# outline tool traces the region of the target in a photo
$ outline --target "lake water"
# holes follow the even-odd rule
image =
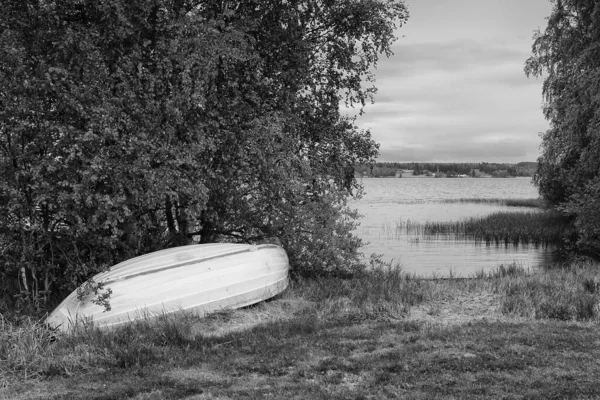
[[[503,211],[531,212],[536,209],[524,207],[510,207],[497,204],[475,203],[447,203],[443,201],[461,199],[531,199],[539,196],[530,178],[511,178],[507,179],[479,178],[438,179],[430,178],[363,178],[362,183],[366,192],[362,199],[351,202],[351,207],[357,209],[364,216],[355,233],[367,243],[361,250],[367,258],[373,253],[382,255],[384,261],[400,262],[404,270],[422,276],[469,276],[480,270],[489,270],[499,265],[515,262],[524,267],[533,269],[551,263],[555,260],[553,249],[528,245],[492,245],[478,244],[470,240],[457,240],[436,236],[423,236],[395,228],[405,222],[451,221]]]

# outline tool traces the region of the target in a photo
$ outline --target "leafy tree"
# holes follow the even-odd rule
[[[545,117],[550,121],[550,129],[542,135],[542,155],[538,160],[538,167],[534,180],[543,196],[568,214],[573,216],[578,233],[578,249],[600,257],[600,218],[597,211],[600,207],[600,152],[600,3],[594,0],[556,0],[545,31],[535,33],[531,56],[524,65],[527,76],[545,76],[543,88]]]
[[[9,0],[3,3],[0,25],[0,278],[7,298],[42,305],[60,298],[94,273],[124,259],[161,248],[196,242],[231,241],[255,242],[276,236],[288,251],[295,274],[346,273],[357,267],[360,241],[352,235],[355,214],[346,207],[346,198],[360,188],[354,177],[354,164],[371,162],[378,149],[368,132],[358,130],[353,120],[340,116],[340,104],[362,107],[374,94],[371,72],[381,54],[389,55],[395,28],[408,18],[404,4],[393,0],[266,0],[262,1],[136,0],[61,1],[57,0]]]
[[[171,10],[145,6],[145,2],[121,2],[109,0],[92,4],[88,2],[9,2],[2,24],[1,66],[2,140],[2,184],[3,200],[2,229],[4,282],[18,288],[24,299],[46,300],[52,291],[70,290],[93,273],[127,257],[173,244],[173,213],[180,217],[184,213],[173,204],[185,197],[188,210],[199,212],[206,202],[207,189],[198,178],[204,173],[199,155],[212,143],[202,128],[199,112],[206,85],[214,73],[213,65],[224,49],[231,60],[251,58],[244,52],[240,32],[221,34],[216,29],[220,21],[206,23],[200,15],[183,16],[174,4]]]

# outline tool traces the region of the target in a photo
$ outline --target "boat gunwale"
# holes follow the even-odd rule
[[[253,252],[262,249],[271,248],[284,250],[280,246],[269,244],[263,245],[249,245],[246,248],[225,253],[218,254],[204,258],[202,258],[186,261],[175,264],[171,264],[167,266],[150,269],[127,275],[119,276],[113,278],[109,278],[100,282],[104,285],[129,279],[136,277],[182,267],[189,265],[198,264],[219,258],[223,258],[249,252]],[[101,275],[111,273],[110,269],[96,275],[91,279],[102,279]]]
[[[262,280],[268,283],[261,285],[259,284],[254,286],[254,288],[266,288],[273,284],[273,282],[278,282],[284,279],[289,279],[288,271],[284,269],[277,269],[279,270],[272,271],[258,275],[248,279],[240,280],[217,286],[215,286],[209,291],[225,290],[233,285],[237,285],[250,282],[258,282]],[[167,303],[173,301],[181,301],[182,298],[198,294],[206,291],[197,291],[195,292],[188,292],[184,295],[180,293],[175,297],[164,299],[164,298],[158,302],[146,304],[149,307],[162,303]],[[123,302],[131,301],[131,298],[126,295],[118,299],[118,302],[113,309],[117,309],[124,304]],[[137,300],[145,299],[147,302],[152,298],[143,297],[135,299]],[[231,274],[215,277],[218,278],[226,277]],[[99,308],[103,308],[101,306],[95,305]],[[167,293],[161,293],[164,295]]]

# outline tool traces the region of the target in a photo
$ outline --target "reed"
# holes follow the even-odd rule
[[[392,227],[391,221],[386,221],[381,224],[381,230],[380,239],[382,236],[387,240],[398,240],[403,237],[405,233],[409,233],[419,235],[423,233],[423,225],[416,221],[409,219],[405,220],[399,219],[401,220],[396,221]]]
[[[406,234],[418,234],[434,236],[444,236],[458,240],[470,239],[478,243],[484,243],[488,245],[525,245],[532,244],[536,246],[558,245],[562,244],[564,239],[569,236],[572,229],[568,219],[555,211],[547,210],[542,212],[498,212],[482,217],[473,217],[455,221],[430,221],[419,223],[403,224]]]
[[[384,231],[391,233],[386,237],[390,238],[397,239],[405,235],[411,234],[418,235],[423,234],[424,224],[417,221],[409,219],[405,220],[401,219],[395,222],[395,226],[393,232],[389,231]],[[386,225],[390,225],[386,221]]]
[[[495,280],[502,279],[508,277],[516,277],[527,276],[531,274],[531,270],[522,266],[516,262],[506,264],[501,264],[494,268],[488,271],[483,270],[483,269],[477,272],[471,277],[472,279],[487,280]]]
[[[459,198],[457,199],[445,199],[440,202],[445,203],[465,203],[486,204],[490,204],[501,205],[511,207],[519,207],[542,208],[547,208],[548,206],[547,202],[541,198],[513,199],[515,198]]]
[[[386,220],[386,221],[382,223],[382,233],[385,239],[388,240],[397,240],[399,236],[400,233],[398,229],[398,224],[396,224],[393,228],[390,222]]]

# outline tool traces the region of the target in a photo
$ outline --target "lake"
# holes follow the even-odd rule
[[[501,264],[516,263],[524,267],[532,269],[555,262],[553,248],[529,245],[487,245],[468,240],[456,240],[440,236],[427,236],[409,233],[397,228],[408,222],[451,221],[477,216],[482,216],[499,211],[516,211],[531,212],[536,209],[525,207],[511,207],[498,204],[457,202],[449,203],[444,201],[462,199],[531,199],[539,196],[530,178],[439,178],[363,178],[362,183],[366,192],[361,200],[353,200],[349,205],[364,215],[355,233],[367,243],[361,250],[367,258],[373,253],[382,255],[384,261],[399,262],[404,270],[422,276],[433,276],[442,277],[451,275],[467,277],[481,270],[489,270]]]

